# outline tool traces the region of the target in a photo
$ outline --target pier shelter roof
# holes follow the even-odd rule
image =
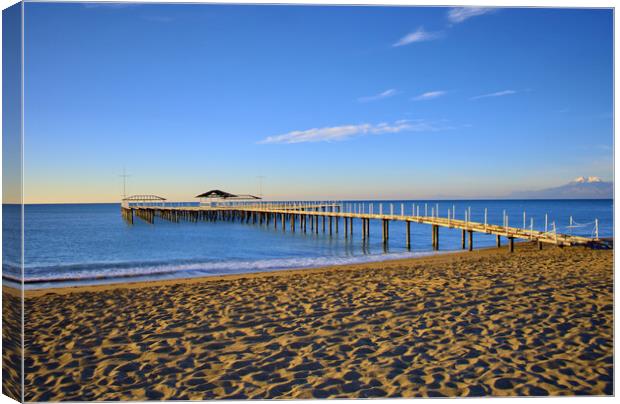
[[[261,199],[261,198],[253,195],[245,194],[239,194],[239,195],[226,192],[219,190],[211,190],[196,196],[196,198],[207,198],[220,199],[253,200]]]

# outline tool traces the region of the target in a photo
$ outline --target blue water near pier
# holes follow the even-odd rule
[[[25,210],[25,233],[24,276],[26,281],[37,281],[26,286],[31,288],[178,278],[270,271],[288,268],[304,268],[392,259],[432,254],[431,226],[412,223],[412,250],[405,249],[405,223],[390,222],[389,248],[385,251],[381,238],[381,222],[370,221],[370,242],[363,244],[361,238],[361,222],[355,220],[353,237],[345,238],[342,219],[337,234],[320,233],[300,232],[298,226],[292,234],[287,223],[286,231],[266,225],[224,222],[173,223],[157,218],[154,225],[148,224],[136,217],[132,226],[122,221],[119,204],[67,204],[63,205],[26,205]],[[405,214],[411,214],[414,202],[424,214],[425,203],[429,213],[439,204],[439,216],[447,217],[448,209],[456,208],[456,219],[463,219],[465,210],[471,208],[471,221],[484,222],[484,208],[488,211],[488,223],[502,224],[504,209],[508,215],[510,226],[523,227],[523,212],[526,212],[526,228],[530,227],[532,218],[536,230],[544,230],[544,214],[548,214],[549,230],[554,220],[559,232],[576,234],[591,237],[594,231],[594,220],[599,219],[599,237],[613,237],[613,200],[459,200],[452,201],[349,201],[344,204],[364,203],[366,213],[370,203],[374,204],[373,213],[379,213],[379,204],[383,203],[383,213],[390,213],[391,205],[395,214],[400,214],[402,203]],[[19,220],[11,220],[18,217],[19,206],[4,205],[3,210],[3,274],[5,283],[11,283],[10,278],[20,279],[19,255],[11,254],[19,248]],[[460,250],[461,230],[440,228],[440,253]],[[495,236],[474,233],[474,248],[495,246]],[[575,225],[580,227],[567,228],[571,215]]]

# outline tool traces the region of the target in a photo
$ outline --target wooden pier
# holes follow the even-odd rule
[[[553,224],[553,231],[539,231],[533,229],[533,222],[529,229],[525,229],[525,217],[523,228],[509,226],[507,216],[503,217],[505,225],[490,224],[486,222],[486,210],[484,223],[470,221],[471,213],[466,211],[464,220],[456,219],[453,211],[448,210],[448,217],[439,217],[434,207],[430,215],[420,215],[420,207],[412,207],[412,215],[406,215],[401,204],[401,214],[394,214],[394,206],[390,203],[390,214],[383,213],[382,203],[378,214],[372,212],[372,206],[366,208],[360,204],[346,204],[350,209],[343,209],[344,204],[332,202],[324,203],[305,202],[293,203],[288,202],[264,203],[226,204],[210,206],[175,206],[169,203],[150,203],[138,204],[124,203],[121,208],[123,218],[132,225],[135,216],[153,225],[156,217],[173,222],[186,221],[194,222],[203,221],[231,221],[272,226],[276,229],[294,231],[333,234],[343,230],[345,238],[352,238],[354,234],[354,223],[361,224],[360,232],[362,241],[367,242],[370,237],[370,221],[374,220],[382,222],[382,242],[386,247],[389,242],[389,223],[395,221],[406,222],[406,248],[410,249],[414,241],[411,237],[411,224],[429,225],[432,229],[432,250],[439,250],[440,238],[440,228],[461,229],[461,248],[472,251],[474,247],[474,233],[496,235],[497,248],[501,246],[501,237],[507,238],[509,251],[514,252],[514,239],[536,241],[540,249],[546,244],[562,247],[580,245],[586,246],[605,245],[598,237],[598,222],[596,222],[596,236],[592,238],[574,235],[557,233]],[[428,205],[424,212],[428,214]],[[340,220],[344,221],[341,227]]]

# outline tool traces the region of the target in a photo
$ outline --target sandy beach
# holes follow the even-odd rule
[[[549,247],[540,252],[529,244],[520,244],[513,255],[504,248],[395,261],[327,268],[188,280],[34,291],[26,293],[25,314],[25,401],[205,399],[222,398],[291,398],[561,395],[604,395],[613,393],[613,251]],[[5,287],[2,294],[9,305],[17,298]]]

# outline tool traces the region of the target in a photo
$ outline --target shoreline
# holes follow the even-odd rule
[[[348,262],[331,262],[299,266],[293,265],[268,268],[264,270],[256,270],[252,269],[248,272],[241,272],[223,273],[210,275],[206,274],[175,277],[165,277],[183,271],[157,272],[140,274],[96,275],[92,277],[59,278],[25,281],[24,285],[33,289],[24,289],[27,291],[89,287],[94,286],[108,286],[138,283],[146,283],[209,278],[218,277],[241,276],[248,274],[267,273],[275,273],[283,271],[298,271],[336,267],[341,267],[421,258],[446,254],[459,253],[463,250],[427,251],[411,251],[383,254],[372,254],[349,257],[312,257],[311,259],[321,259],[347,260]],[[2,276],[3,286],[15,289],[21,289],[13,285],[20,285],[19,278],[8,276]],[[240,261],[241,265],[253,262],[262,262],[266,259],[256,259],[255,261],[249,260]],[[143,279],[152,276],[161,276],[165,276],[161,278]],[[229,265],[234,266],[235,261],[229,261]],[[66,283],[76,283],[72,285],[63,285]],[[51,285],[42,287],[36,287],[39,285]],[[492,247],[481,247],[480,250],[484,249]],[[51,286],[55,284],[59,286]],[[285,259],[290,260],[295,258]]]
[[[330,265],[317,267],[281,269],[270,271],[220,275],[202,276],[187,278],[130,281],[92,285],[77,285],[24,290],[24,297],[28,298],[42,296],[48,294],[63,294],[102,291],[108,290],[166,286],[180,284],[192,284],[243,279],[251,279],[275,276],[279,277],[300,274],[317,274],[336,271],[345,271],[365,269],[393,264],[408,264],[440,262],[447,259],[451,261],[451,257],[462,258],[474,256],[485,256],[489,254],[510,254],[506,245],[499,247],[484,247],[473,251],[461,250],[432,252],[428,255],[406,258],[389,259],[348,264]],[[528,246],[531,242],[527,241],[515,242],[515,253],[518,253],[518,247]],[[3,284],[3,290],[20,292],[20,289]],[[547,248],[556,248],[549,245]],[[570,247],[574,248],[584,248],[582,247]]]

